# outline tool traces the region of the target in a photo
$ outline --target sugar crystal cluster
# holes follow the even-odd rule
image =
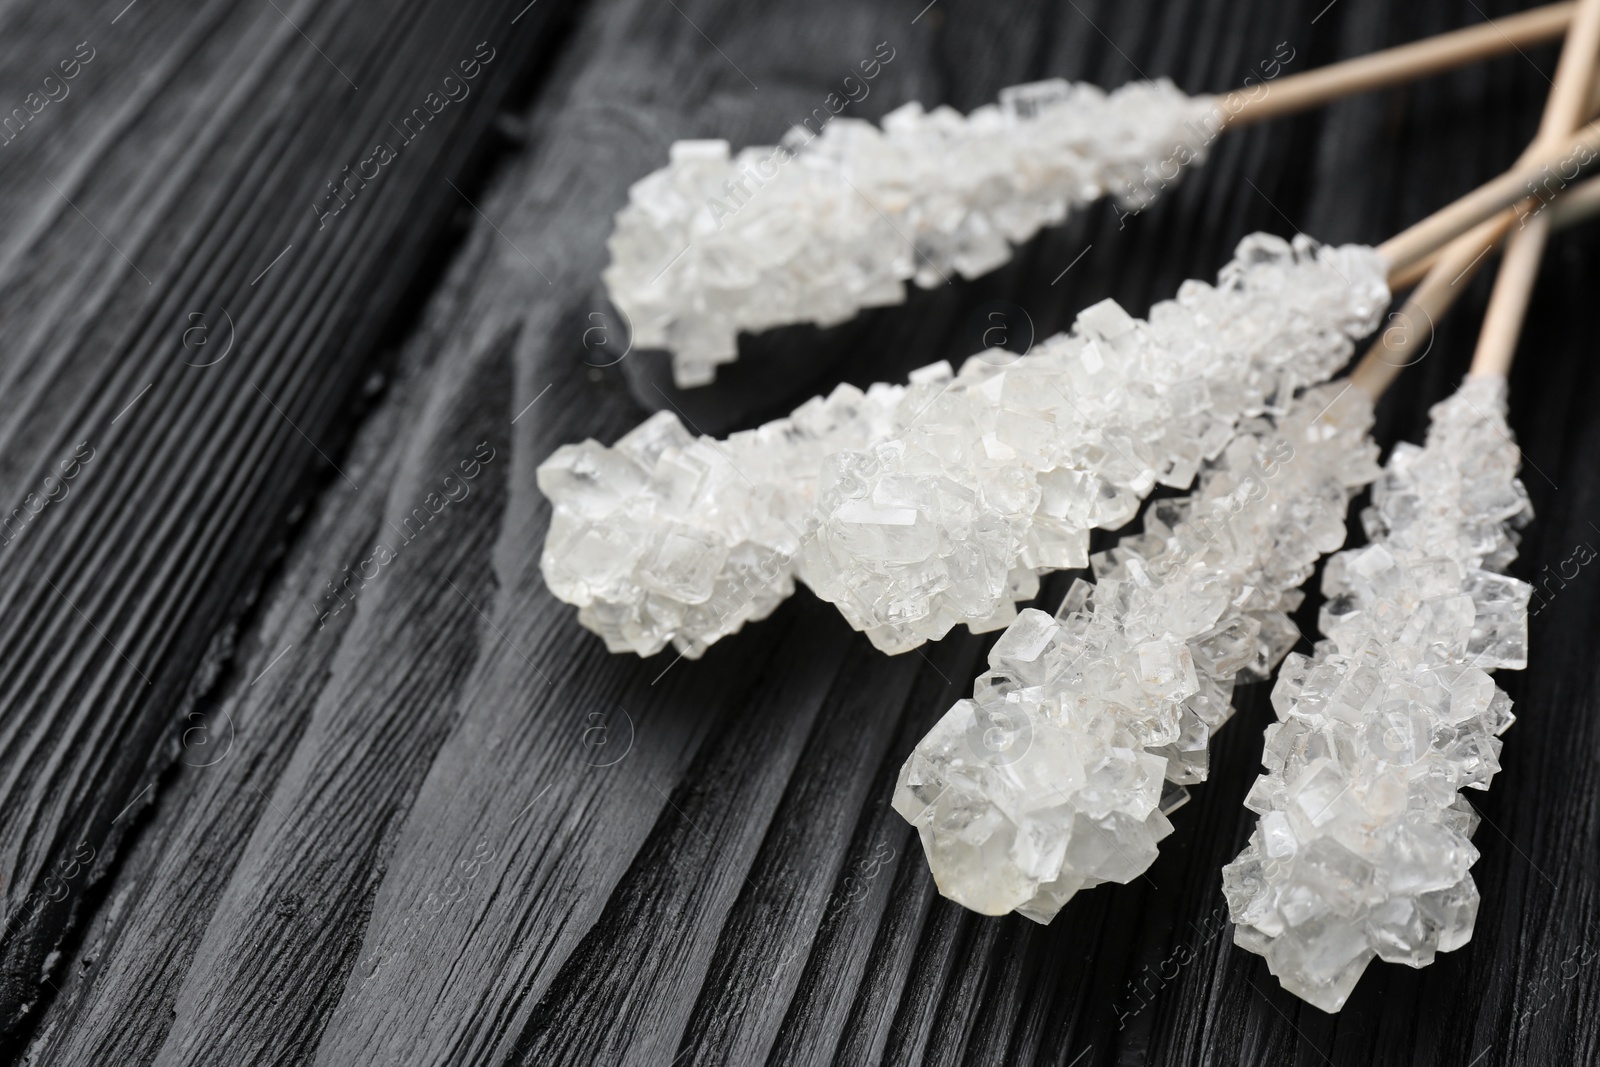
[[[952,383],[912,416],[901,415],[896,435],[860,452],[829,457],[813,532],[804,543],[801,572],[809,586],[887,653],[899,653],[940,637],[962,622],[975,632],[1001,628],[1016,617],[1014,603],[1034,597],[1040,572],[1086,566],[1089,530],[1123,526],[1157,483],[1185,489],[1201,465],[1227,447],[1241,418],[1284,407],[1302,386],[1323,381],[1350,358],[1354,339],[1372,331],[1389,300],[1383,261],[1367,247],[1323,247],[1303,236],[1292,242],[1260,233],[1244,239],[1214,286],[1191,280],[1139,321],[1108,299],[1081,312],[1070,335],[1056,335],[1022,358],[994,351],[968,360]]]
[[[1500,735],[1512,723],[1511,702],[1486,671],[1525,667],[1530,586],[1500,573],[1516,555],[1513,528],[1532,516],[1516,472],[1520,456],[1505,424],[1505,380],[1470,377],[1457,394],[1434,407],[1425,447],[1398,445],[1362,518],[1372,543],[1334,556],[1324,574],[1323,640],[1311,657],[1292,655],[1271,694],[1279,722],[1267,728],[1262,774],[1245,802],[1261,816],[1246,848],[1223,874],[1237,944],[1261,955],[1286,989],[1325,1011],[1339,1011],[1372,958],[1422,967],[1470,939],[1480,898],[1468,869],[1478,856],[1470,840],[1478,818],[1458,789],[1486,789],[1499,767]]]
[[[554,507],[540,566],[554,595],[579,606],[579,623],[602,636],[611,651],[653,655],[671,641],[683,655],[697,659],[709,644],[772,612],[794,589],[794,560],[808,520],[823,456],[844,448],[860,448],[888,434],[896,404],[908,396],[927,399],[950,372],[947,363],[915,376],[910,386],[873,385],[867,392],[842,384],[827,398],[812,398],[790,416],[721,441],[691,435],[670,411],[656,414],[608,448],[592,440],[561,447],[537,469],[537,483]]]
[[[972,357],[955,376],[943,362],[914,373],[908,387],[875,385],[864,394],[848,386],[805,404],[790,417],[722,442],[690,436],[671,414],[658,414],[610,450],[592,441],[558,450],[539,470],[539,484],[556,507],[542,562],[549,585],[612,650],[653,654],[669,641],[688,656],[770,612],[802,579],[885,652],[904,652],[963,623],[975,631],[999,629],[1016,618],[1015,603],[1034,597],[1040,572],[1086,565],[1089,529],[1122,526],[1157,483],[1186,488],[1199,468],[1227,448],[1241,419],[1282,409],[1300,387],[1324,380],[1351,355],[1352,339],[1372,330],[1388,300],[1382,261],[1364,246],[1330,247],[1258,234],[1244,239],[1215,286],[1192,280],[1142,322],[1107,300],[1082,312],[1071,333],[1051,337],[1022,358],[998,349]]]
[[[1151,505],[1144,532],[1093,558],[1097,582],[1076,581],[1055,616],[1026,609],[998,640],[971,699],[959,700],[918,744],[900,771],[893,807],[917,827],[940,893],[976,911],[997,915],[1013,911],[1047,923],[1076,891],[1105,881],[1128,882],[1148,868],[1171,827],[1165,815],[1185,796],[1182,786],[1205,779],[1208,737],[1229,717],[1235,679],[1265,677],[1299,637],[1289,617],[1318,558],[1343,544],[1348,499],[1378,473],[1369,402],[1361,391],[1331,384],[1307,390],[1281,418],[1250,418],[1216,458],[1207,462],[1194,495]]]
[[[683,141],[672,145],[669,165],[634,183],[609,242],[613,260],[603,276],[613,302],[631,322],[634,345],[671,350],[676,383],[683,388],[710,383],[718,365],[737,359],[737,335],[792,323],[838,324],[868,307],[901,303],[908,278],[930,288],[958,273],[975,278],[1010,260],[1011,246],[1064,219],[1069,210],[1108,194],[1141,208],[1181,174],[1181,166],[1201,157],[1219,122],[1212,98],[1189,98],[1166,80],[1130,83],[1112,92],[1059,79],[1008,88],[998,102],[965,115],[943,105],[930,112],[911,102],[885,116],[881,128],[854,118],[832,117],[816,135],[804,125],[794,127],[779,146],[748,147],[731,158],[727,141]]]

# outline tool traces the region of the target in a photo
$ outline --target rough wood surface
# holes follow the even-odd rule
[[[1483,905],[1473,943],[1420,973],[1376,963],[1338,1017],[1284,995],[1259,959],[1232,946],[1218,874],[1253,824],[1243,805],[1271,713],[1263,690],[1249,692],[1149,877],[1081,894],[1050,927],[973,915],[937,897],[913,833],[887,805],[905,752],[981,668],[986,641],[966,634],[887,660],[806,592],[697,661],[611,656],[542,585],[537,564],[548,512],[532,471],[559,443],[621,435],[649,407],[676,406],[707,432],[754,424],[843,377],[862,384],[973,351],[997,308],[1017,335],[1048,336],[1105,295],[1140,313],[1188,277],[1209,277],[1251,230],[1375,242],[1509,164],[1534,130],[1556,52],[1550,47],[1223,137],[1207,165],[1151,211],[1124,219],[1104,204],[1029,244],[1008,267],[827,331],[793,328],[750,340],[714,390],[673,391],[660,353],[595,352],[590,327],[621,333],[598,282],[611,214],[679,136],[771,143],[882,41],[896,52],[854,114],[873,119],[910,98],[971,109],[1008,84],[1056,74],[1103,84],[1166,74],[1192,93],[1234,88],[1287,41],[1294,71],[1500,13],[1442,3],[1007,2],[735,4],[720,0],[259,5],[216,0],[187,11],[143,0],[120,13],[71,4],[0,11],[0,80],[20,100],[86,37],[95,56],[0,155],[0,492],[18,504],[86,440],[93,458],[0,552],[0,1016],[9,1057],[35,1064],[556,1063],[1544,1064],[1594,1062],[1599,778],[1593,675],[1595,577],[1576,550],[1600,542],[1600,503],[1586,474],[1600,447],[1592,350],[1595,235],[1560,236],[1535,297],[1511,411],[1537,511],[1515,573],[1548,584],[1529,671],[1504,678],[1519,710],[1477,839]],[[1412,438],[1464,370],[1487,287],[1480,282],[1380,409],[1381,439]],[[335,217],[325,184],[363,158],[483,40],[496,58]],[[220,345],[226,307],[238,346],[221,362],[190,333],[198,311]]]

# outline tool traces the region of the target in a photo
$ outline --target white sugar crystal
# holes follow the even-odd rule
[[[1035,596],[1040,572],[1086,565],[1089,530],[1123,525],[1157,483],[1185,487],[1208,460],[1217,489],[1243,501],[1260,493],[1272,456],[1258,470],[1234,435],[1241,422],[1281,408],[1299,387],[1323,380],[1350,357],[1353,338],[1373,329],[1388,299],[1383,264],[1371,250],[1255,235],[1245,239],[1215,287],[1193,280],[1139,321],[1108,300],[1081,313],[1072,333],[1056,335],[1005,367],[974,357],[955,375],[944,362],[914,373],[908,386],[875,385],[864,394],[847,386],[805,404],[790,417],[721,442],[692,438],[670,414],[658,414],[609,449],[592,442],[562,448],[540,467],[539,484],[556,506],[542,564],[549,584],[613,650],[653,654],[669,641],[691,658],[746,621],[768,615],[801,578],[887,653],[906,651],[964,624],[975,632],[1000,629],[1016,618],[1015,603]],[[1291,626],[1268,620],[1244,643],[1250,654],[1295,639]],[[1327,516],[1309,530],[1316,540],[1343,539],[1343,517]],[[1208,612],[1205,596],[1167,610]]]
[[[808,321],[828,326],[848,319],[863,308],[903,302],[906,279],[931,288],[956,273],[975,278],[1010,260],[1011,246],[1064,219],[1070,210],[1112,193],[1127,207],[1142,209],[1204,153],[1223,116],[1212,97],[1190,98],[1163,79],[1125,85],[1109,94],[1091,85],[1055,80],[1006,89],[999,100],[964,117],[946,106],[927,112],[913,102],[886,116],[881,129],[859,119],[832,118],[816,132],[796,125],[779,146],[749,147],[732,157],[725,141],[692,141],[673,144],[669,165],[634,183],[609,243],[613,260],[603,276],[613,302],[631,321],[636,346],[672,350],[675,380],[682,388],[710,382],[718,365],[737,358],[737,333]]]
[[[985,914],[1018,913],[1047,923],[1077,890],[1106,881],[1127,882],[1147,869],[1171,826],[1160,802],[1164,779],[1179,785],[1204,780],[1209,733],[1226,721],[1236,677],[1265,677],[1297,637],[1285,613],[1301,603],[1297,587],[1320,556],[1341,543],[1349,497],[1379,473],[1370,439],[1371,407],[1363,392],[1329,384],[1307,390],[1280,418],[1249,418],[1226,449],[1206,462],[1191,498],[1162,500],[1148,511],[1145,532],[1094,558],[1097,583],[1076,582],[1055,618],[1026,609],[996,644],[971,700],[959,702],[917,746],[901,770],[893,807],[917,827],[940,893]],[[1293,855],[1297,823],[1337,818],[1343,799],[1331,770],[1304,766],[1277,797],[1257,799],[1261,808],[1279,800],[1271,842],[1278,854]],[[1000,760],[965,724],[1004,714],[1018,739]],[[1329,848],[1310,857],[1328,883],[1358,894],[1346,855]],[[1354,681],[1348,699],[1354,701],[1365,683]]]
[[[979,632],[1005,625],[1039,572],[1085,566],[1090,528],[1116,528],[1131,518],[1156,483],[1186,487],[1201,464],[1222,454],[1241,420],[1281,406],[1301,386],[1324,380],[1350,357],[1353,338],[1371,331],[1388,300],[1382,263],[1366,248],[1326,248],[1259,235],[1245,239],[1215,287],[1191,281],[1141,322],[1108,300],[1081,313],[1071,334],[1056,335],[1004,367],[973,358],[935,399],[902,403],[894,437],[848,460],[856,478],[826,487],[816,502],[816,522],[803,543],[801,576],[886,652],[899,653],[944,636],[957,623]],[[1217,473],[1241,499],[1261,491],[1261,478],[1240,455]],[[1330,514],[1314,534],[1342,542],[1344,517]]]
[[[1526,666],[1528,584],[1494,572],[1515,557],[1514,527],[1532,515],[1516,472],[1520,457],[1505,425],[1505,380],[1473,377],[1452,397],[1434,407],[1425,447],[1397,446],[1362,517],[1373,543],[1333,556],[1326,569],[1320,626],[1327,638],[1312,657],[1290,656],[1272,695],[1280,723],[1269,730],[1263,766],[1249,805],[1263,816],[1243,853],[1223,873],[1238,944],[1264,956],[1286,989],[1326,1011],[1338,1011],[1373,957],[1420,967],[1470,939],[1479,897],[1468,869],[1478,854],[1468,840],[1477,820],[1457,789],[1486,788],[1498,767],[1499,735],[1511,724],[1510,702],[1484,671]]]
[[[815,494],[823,457],[844,448],[858,448],[888,433],[890,413],[904,396],[932,393],[937,383],[904,388],[876,386],[867,393],[844,384],[826,399],[814,398],[790,416],[721,442],[691,436],[672,413],[658,413],[608,449],[592,441],[562,447],[538,467],[538,485],[555,507],[540,564],[548,586],[559,598],[579,606],[579,622],[602,636],[611,651],[653,655],[671,640],[685,656],[698,657],[710,643],[773,611],[793,590],[793,563]]]

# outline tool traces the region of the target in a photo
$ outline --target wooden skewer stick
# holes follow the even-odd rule
[[[1516,207],[1479,225],[1466,236],[1446,247],[1429,261],[1434,266],[1391,319],[1391,323],[1369,349],[1350,376],[1352,381],[1374,397],[1381,395],[1399,371],[1421,357],[1410,354],[1424,347],[1436,324],[1466,288],[1493,248],[1497,246],[1518,216]],[[1600,176],[1584,180],[1565,193],[1546,211],[1551,231],[1562,231],[1600,217]]]
[[[1578,4],[1570,2],[1553,4],[1327,66],[1228,94],[1219,100],[1225,126],[1245,125],[1318,106],[1346,96],[1396,85],[1560,37],[1566,31]]]
[[[1549,232],[1551,218],[1537,198],[1531,198],[1484,222],[1440,251],[1426,275],[1352,373],[1352,382],[1376,397],[1433,333],[1433,327],[1466,287],[1489,252],[1503,239],[1517,217],[1528,220],[1511,237],[1482,330],[1472,373],[1504,373],[1519,334],[1527,300]],[[1583,0],[1567,37],[1552,90],[1534,143],[1524,152],[1519,165],[1568,137],[1600,99],[1600,85],[1593,75],[1600,52],[1600,0]],[[1391,278],[1391,284],[1398,289],[1399,279]]]
[[[1509,370],[1548,238],[1548,216],[1540,215],[1525,229],[1517,232],[1507,244],[1480,332],[1478,343],[1469,371],[1469,376],[1504,376]]]
[[[1509,211],[1480,224],[1466,235],[1441,250],[1432,268],[1390,319],[1390,324],[1372,344],[1351,374],[1351,382],[1375,399],[1386,390],[1400,370],[1421,358],[1436,326],[1466,287],[1480,262],[1503,237],[1514,216]]]
[[[1405,267],[1391,271],[1388,279],[1391,290],[1396,293],[1419,285],[1440,262],[1452,246],[1446,246]],[[1538,206],[1529,200],[1516,204],[1493,217],[1490,221],[1497,224],[1491,237],[1491,248],[1498,245],[1517,218],[1534,210]],[[1474,229],[1469,234],[1477,234],[1480,230]],[[1463,242],[1468,238],[1464,236],[1457,241]]]
[[[1422,357],[1411,357],[1408,353],[1426,342],[1438,320],[1444,316],[1474,274],[1483,257],[1497,245],[1516,216],[1511,209],[1481,224],[1464,237],[1442,249],[1432,261],[1441,268],[1424,279],[1398,312],[1391,316],[1391,324],[1369,349],[1350,376],[1351,385],[1361,388],[1373,400],[1381,396],[1401,370]],[[1546,211],[1552,231],[1566,230],[1600,216],[1600,177],[1592,177],[1577,184]]]
[[[1588,217],[1584,212],[1589,209],[1595,197],[1600,197],[1600,188],[1591,181],[1582,184],[1560,198],[1553,223],[1557,230]],[[1432,268],[1443,251],[1434,253],[1410,266],[1390,273],[1390,286],[1397,291],[1416,285]],[[1537,203],[1530,199],[1505,210],[1501,215],[1502,228],[1495,238],[1497,242],[1517,219],[1537,209]],[[1600,79],[1596,79],[1589,101],[1587,112],[1591,118],[1600,117]],[[1578,213],[1569,220],[1567,216],[1572,213]],[[1531,144],[1527,152],[1534,151]]]
[[[1575,184],[1547,209],[1550,220],[1550,227],[1553,232],[1559,232],[1583,224],[1600,215],[1600,177],[1591,177]],[[1482,224],[1486,232],[1491,224],[1495,224],[1500,231],[1497,237],[1503,237],[1505,230],[1516,220],[1515,207]]]
[[[1537,154],[1378,246],[1377,250],[1391,264],[1391,278],[1500,211],[1531,194],[1541,208],[1581,173],[1582,169],[1600,158],[1600,122],[1591,122],[1575,136]]]
[[[1551,92],[1541,119],[1537,137],[1542,143],[1558,142],[1574,133],[1594,113],[1596,100],[1600,98],[1600,87],[1595,78],[1596,65],[1600,60],[1600,4],[1592,0],[1580,0],[1561,54]]]
[[[1484,319],[1469,376],[1505,375],[1510,367],[1550,231],[1551,216],[1540,211],[1507,238],[1506,249]],[[1600,60],[1600,0],[1581,0],[1568,35],[1538,136],[1547,144],[1576,129],[1587,114],[1596,65]]]
[[[1552,228],[1559,231],[1584,223],[1600,214],[1600,178],[1593,178],[1582,182],[1565,195],[1550,209]]]

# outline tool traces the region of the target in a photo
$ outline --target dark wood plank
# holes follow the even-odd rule
[[[55,1063],[149,1063],[166,1039],[177,992],[228,878],[303,734],[354,612],[340,612],[320,627],[307,596],[369,550],[401,449],[401,409],[374,412],[341,465],[365,487],[360,495],[340,478],[329,485],[266,601],[219,696],[203,701],[183,722],[179,771],[163,778],[147,821],[139,827],[108,891],[108,904],[96,910],[73,955],[78,965],[59,969],[52,980],[59,990],[33,1043]]]
[[[511,5],[406,5],[382,13],[366,5],[264,7],[215,3],[192,11],[133,9],[120,19],[88,7],[62,11],[63,22],[97,27],[106,44],[55,116],[44,111],[10,151],[36,150],[7,172],[4,202],[28,220],[14,231],[0,286],[7,317],[4,497],[20,501],[82,441],[93,451],[67,498],[46,508],[8,544],[0,585],[0,641],[7,647],[0,727],[0,870],[8,921],[0,950],[0,1024],[14,1029],[41,991],[46,959],[83,908],[84,891],[108,874],[128,826],[177,752],[175,742],[196,695],[227,657],[242,594],[261,569],[290,502],[333,472],[317,469],[349,433],[337,418],[458,207],[437,191],[470,167],[495,115],[548,26],[554,5],[511,28]],[[371,153],[373,142],[491,33],[501,45],[498,63],[481,66],[468,98],[444,108],[347,210],[317,229],[324,182]],[[192,310],[220,319],[226,306],[237,329],[236,354],[203,369],[181,343]],[[75,870],[64,896],[49,876]]]
[[[226,3],[133,24],[142,65],[95,62],[121,106],[82,93],[55,106],[61,132],[26,170],[0,172],[0,300],[19,353],[0,355],[9,404],[0,411],[0,487],[24,493],[64,446],[108,430],[80,485],[0,561],[0,640],[7,640],[0,771],[25,816],[0,830],[8,908],[84,824],[112,830],[105,855],[11,952],[17,1006],[34,999],[44,951],[63,946],[42,1003],[20,1022],[36,1062],[611,1062],[1535,1064],[1592,1060],[1595,920],[1594,599],[1582,570],[1536,619],[1534,668],[1504,681],[1520,707],[1478,838],[1484,905],[1473,944],[1418,973],[1376,963],[1343,1013],[1329,1017],[1288,996],[1219,921],[1220,875],[1254,821],[1239,804],[1256,772],[1267,690],[1249,690],[1149,877],[1080,894],[1050,927],[973,915],[937,897],[913,834],[887,804],[904,753],[977,672],[986,640],[963,635],[888,662],[807,593],[695,662],[610,656],[543,587],[536,568],[548,513],[532,470],[560,442],[619,436],[648,407],[679,405],[704,430],[752,424],[841,377],[863,384],[971,351],[970,320],[997,299],[1025,310],[1042,337],[1105,295],[1140,313],[1187,277],[1208,277],[1253,229],[1373,242],[1495,172],[1532,132],[1555,53],[1547,48],[1226,138],[1170,198],[1137,218],[1100,207],[1029,244],[1007,268],[825,332],[796,327],[754,340],[716,388],[685,395],[665,387],[659,353],[591,369],[581,336],[609,308],[597,284],[611,212],[677,136],[771,142],[880,39],[898,50],[859,113],[872,118],[909,98],[971,108],[1027,78],[1172,76],[1188,91],[1227,89],[1287,40],[1299,69],[1482,17],[1446,4],[1009,3],[777,5],[588,0],[541,92],[511,129],[527,146],[468,208],[440,179],[459,172],[521,68],[452,118],[459,125],[333,224],[328,249],[250,298],[247,357],[206,377],[160,372],[191,302],[237,291],[286,242],[311,174],[336,173],[378,118],[463,39],[477,14],[414,4],[382,18],[354,7],[290,13],[363,88],[339,95],[339,75],[282,27]],[[1538,516],[1517,573],[1536,577],[1600,535],[1600,505],[1586,476],[1599,432],[1589,345],[1595,237],[1575,232],[1554,246],[1512,395]],[[488,438],[498,450],[471,494],[322,631],[309,604],[452,464]],[[1481,281],[1379,411],[1382,439],[1413,438],[1463,370],[1486,289]],[[473,230],[417,321],[400,295],[450,213]],[[156,279],[149,287],[66,208],[41,216],[29,180],[76,165],[70,196]],[[397,379],[364,413],[344,406],[385,345],[404,342]],[[156,683],[140,698],[130,669],[37,579],[48,574]],[[342,475],[258,402],[251,383],[271,390]],[[17,29],[48,42],[72,23],[54,13]],[[558,27],[543,21],[517,38],[525,56]],[[315,490],[308,519],[285,528],[279,516]],[[112,429],[120,405],[150,379],[157,385]],[[25,70],[24,55],[0,42],[0,71]],[[507,23],[520,4],[480,12]],[[155,163],[133,162],[143,133]]]

